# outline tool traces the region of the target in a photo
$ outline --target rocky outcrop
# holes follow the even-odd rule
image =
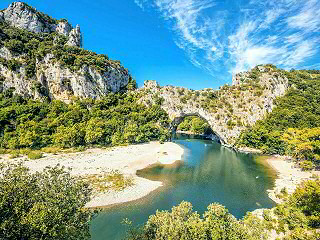
[[[67,44],[67,45],[72,46],[77,46],[82,47],[82,36],[80,31],[80,27],[78,24],[74,30],[73,28],[69,34],[69,38]]]
[[[49,99],[54,99],[61,100],[68,103],[74,96],[82,98],[89,98],[98,99],[111,92],[117,92],[128,84],[130,77],[128,71],[121,66],[117,67],[110,66],[106,71],[102,73],[89,66],[84,65],[79,71],[74,72],[54,60],[54,55],[49,54],[41,61],[37,61],[36,66],[36,76],[29,80],[26,75],[26,65],[22,65],[17,71],[12,71],[0,63],[0,73],[6,80],[0,84],[3,91],[10,88],[14,88],[16,93],[23,96],[41,100],[44,97],[49,97]]]
[[[72,30],[72,26],[66,21],[60,21],[56,27],[55,30],[56,32],[67,37],[68,37],[70,33]],[[73,46],[77,46],[79,45],[75,45]],[[80,29],[79,30],[80,32]]]
[[[74,97],[98,99],[111,92],[117,92],[127,86],[131,77],[127,69],[121,66],[120,62],[111,60],[106,55],[100,55],[77,48],[72,49],[73,53],[69,53],[63,44],[71,46],[82,47],[82,41],[81,33],[79,25],[73,29],[66,19],[58,21],[48,16],[21,2],[14,2],[6,9],[0,12],[0,18],[8,24],[2,24],[0,30],[0,39],[4,41],[0,43],[0,93],[9,89],[14,89],[15,93],[35,99],[41,99],[48,98],[52,100],[56,99],[68,102]],[[29,52],[27,45],[32,41],[41,42],[43,35],[37,33],[48,33],[45,37],[49,37],[49,34],[56,32],[64,36],[68,37],[69,40],[53,35],[51,45],[47,45],[46,52],[42,51],[38,45],[36,49],[36,54]],[[5,34],[8,27],[13,32],[17,27],[37,34],[29,35],[29,42],[23,43],[14,38]],[[59,47],[59,52],[54,51],[53,45],[62,44]],[[16,51],[15,41],[20,50]],[[67,62],[70,57],[74,62]],[[62,60],[62,56],[68,60]],[[91,61],[85,61],[88,57]],[[28,32],[23,32],[27,36]],[[11,40],[11,45],[7,46]],[[52,49],[51,53],[48,49]]]
[[[0,11],[0,22],[3,22],[4,20],[4,12]]]
[[[143,89],[139,89],[146,94],[140,101],[148,105],[154,103],[161,103],[161,107],[167,112],[172,122],[173,130],[187,116],[198,116],[207,121],[210,125],[212,130],[219,138],[221,143],[232,146],[243,130],[252,125],[257,121],[261,119],[274,108],[273,100],[278,97],[284,95],[288,87],[288,79],[279,70],[265,67],[264,69],[256,68],[249,72],[239,74],[234,77],[232,86],[225,85],[218,90],[207,89],[197,91],[171,86],[160,87],[153,81],[146,82]]]
[[[77,26],[75,29],[65,20],[58,21],[42,13],[22,2],[12,2],[7,9],[3,10],[0,14],[0,20],[4,21],[10,25],[19,28],[27,30],[31,32],[38,33],[47,33],[56,32],[65,36],[69,38],[67,45],[74,46],[82,47],[80,27]]]
[[[8,8],[4,10],[4,19],[9,25],[13,26],[37,33],[43,32],[47,32],[47,33],[51,32],[51,28],[52,28],[51,24],[45,22],[44,19],[40,18],[33,9],[30,8],[25,4],[21,2],[15,2],[11,4],[10,4]]]

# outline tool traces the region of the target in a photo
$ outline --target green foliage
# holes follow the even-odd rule
[[[10,26],[4,22],[0,22],[0,32],[2,32],[1,39],[4,46],[11,52],[19,55],[23,54],[23,62],[25,63],[26,73],[28,78],[34,77],[36,73],[36,61],[41,60],[49,53],[54,55],[54,60],[73,71],[77,71],[84,66],[89,66],[102,73],[108,73],[111,68],[115,68],[124,73],[128,74],[128,70],[122,67],[119,61],[109,59],[107,55],[99,54],[77,47],[70,46],[66,46],[67,38],[54,32],[50,33],[33,33],[26,30],[17,28]],[[53,24],[58,22],[56,20],[51,18],[47,15],[42,13],[36,12],[38,17],[44,21],[44,22]],[[131,80],[129,88],[134,89],[135,87],[135,82]],[[0,59],[1,63],[8,67],[8,62]],[[16,71],[17,67],[13,67],[9,65],[10,70]]]
[[[230,118],[227,123],[228,129],[230,130],[234,129],[232,128],[237,125],[237,123],[232,121]]]
[[[309,180],[302,183],[302,185],[298,187],[292,196],[290,197],[289,202],[290,206],[294,206],[301,210],[307,217],[309,222],[310,227],[319,228],[320,226],[320,203],[319,205],[320,199],[320,180],[317,180],[313,181]]]
[[[186,202],[182,202],[179,206],[173,207],[171,212],[167,211],[157,211],[155,215],[150,216],[148,221],[140,231],[130,231],[129,234],[128,239],[146,239],[150,240],[155,239],[187,240],[192,239],[202,240],[213,239],[219,240],[220,239],[248,239],[252,240],[265,239],[262,230],[260,220],[251,216],[247,217],[244,223],[237,221],[235,217],[231,215],[225,207],[215,203],[208,206],[208,210],[203,215],[202,219],[197,212],[193,212],[191,203]],[[252,231],[248,231],[248,227],[252,227]]]
[[[177,130],[185,131],[189,131],[196,134],[203,134],[210,133],[211,131],[210,125],[203,119],[199,117],[195,116],[186,116],[183,121],[178,125]]]
[[[37,149],[50,146],[66,148],[81,146],[99,145],[102,146],[129,143],[133,144],[157,140],[165,141],[169,138],[168,123],[168,115],[161,109],[159,105],[154,105],[148,108],[146,106],[137,103],[139,95],[123,94],[110,94],[101,100],[94,100],[90,99],[80,100],[76,100],[69,105],[60,101],[44,102],[23,99],[13,95],[0,94],[0,147],[8,149],[30,148]]]
[[[104,192],[109,190],[120,191],[124,190],[126,188],[134,185],[134,181],[133,178],[128,177],[124,177],[124,175],[118,171],[114,171],[110,172],[101,174],[89,175],[85,177],[85,181],[87,181],[93,188],[94,189],[99,192]]]
[[[24,49],[24,45],[22,41],[14,39],[10,39],[10,40],[5,42],[4,45],[9,51],[19,54],[23,53]]]
[[[89,226],[89,222],[93,215],[91,211],[84,209],[85,204],[90,200],[91,190],[87,183],[78,180],[73,177],[61,167],[47,168],[42,172],[30,173],[28,169],[19,164],[17,165],[0,165],[0,239],[86,239],[90,239]]]
[[[270,231],[275,230],[279,235],[281,232],[285,235],[282,239],[293,240],[291,239],[304,240],[319,239],[320,234],[315,231],[319,228],[320,210],[320,180],[314,181],[307,181],[302,184],[296,190],[284,203],[278,205],[274,208],[263,211],[262,219],[249,212],[243,219],[237,220],[229,213],[227,209],[220,205],[215,203],[210,205],[202,217],[196,212],[192,211],[192,205],[187,202],[182,202],[179,206],[173,207],[171,212],[167,211],[157,211],[155,215],[151,215],[143,227],[139,229],[130,228],[128,234],[128,239],[144,240],[161,239],[169,239],[173,240],[188,239],[201,239],[205,240],[222,239],[235,239],[258,240],[270,239]],[[129,220],[125,220],[128,225],[132,224]],[[287,192],[283,189],[282,194]]]
[[[253,127],[242,134],[239,141],[239,145],[244,145],[260,149],[267,153],[286,154],[293,155],[299,159],[313,161],[316,165],[319,160],[319,151],[320,103],[320,74],[311,74],[306,71],[301,70],[288,72],[284,71],[289,80],[290,87],[286,95],[275,100],[276,106],[271,113],[269,113],[265,119],[256,123]]]
[[[38,151],[32,151],[28,153],[28,158],[31,159],[38,159],[42,158],[42,153]]]

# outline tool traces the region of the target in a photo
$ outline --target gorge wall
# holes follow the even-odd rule
[[[106,55],[101,55],[82,49],[82,37],[79,25],[74,28],[66,19],[58,20],[54,19],[47,15],[42,13],[22,2],[14,2],[6,9],[0,11],[0,93],[10,89],[18,94],[35,99],[49,98],[50,99],[58,99],[67,102],[74,96],[82,98],[100,98],[110,92],[117,92],[127,85],[131,78],[129,72],[117,61],[110,60]]]
[[[257,67],[248,72],[240,73],[234,76],[232,86],[225,85],[218,90],[209,89],[199,90],[194,90],[178,87],[169,86],[161,87],[154,81],[146,81],[143,88],[144,96],[141,100],[144,104],[158,103],[168,114],[172,122],[173,128],[182,121],[185,116],[198,116],[206,120],[210,125],[213,131],[219,138],[221,143],[232,146],[242,131],[251,126],[257,121],[263,118],[269,112],[273,110],[274,104],[274,99],[284,95],[288,87],[288,80],[282,72],[271,65]]]

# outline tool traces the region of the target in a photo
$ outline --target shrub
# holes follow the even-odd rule
[[[20,54],[24,52],[24,45],[22,41],[14,39],[10,39],[10,40],[4,43],[4,45],[9,51]]]
[[[39,159],[43,157],[42,153],[39,151],[32,151],[28,153],[28,158],[31,159]]]
[[[85,204],[90,200],[91,190],[88,184],[73,177],[61,167],[47,168],[41,172],[32,173],[25,167],[20,164],[16,165],[13,164],[7,165],[0,164],[0,231],[1,239],[67,239],[74,240],[90,238],[89,228],[90,222],[93,216],[93,212],[84,208]]]
[[[303,161],[299,163],[300,168],[304,171],[309,171],[313,169],[314,167],[312,162],[307,160]]]

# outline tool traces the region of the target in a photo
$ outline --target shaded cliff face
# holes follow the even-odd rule
[[[127,86],[131,78],[129,72],[117,61],[110,60],[106,55],[100,55],[80,48],[82,41],[80,27],[73,28],[66,20],[62,20],[58,21],[44,14],[21,2],[16,2],[11,4],[8,8],[0,12],[0,92],[10,90],[27,97],[38,99],[48,98],[51,99],[58,99],[67,102],[74,96],[82,98],[93,98],[98,99],[110,92],[116,92]]]
[[[144,92],[144,97],[140,100],[148,105],[152,103],[159,103],[164,110],[168,113],[173,125],[178,124],[184,116],[198,116],[206,120],[210,125],[214,133],[219,137],[221,142],[227,145],[233,145],[241,132],[251,126],[257,121],[263,118],[269,112],[271,112],[274,106],[273,100],[285,94],[288,88],[288,80],[282,72],[271,65],[257,67],[248,72],[238,74],[234,77],[232,86],[225,85],[218,90],[207,89],[195,91],[189,89],[170,86],[161,87],[154,81],[146,81],[144,87],[139,90]]]

